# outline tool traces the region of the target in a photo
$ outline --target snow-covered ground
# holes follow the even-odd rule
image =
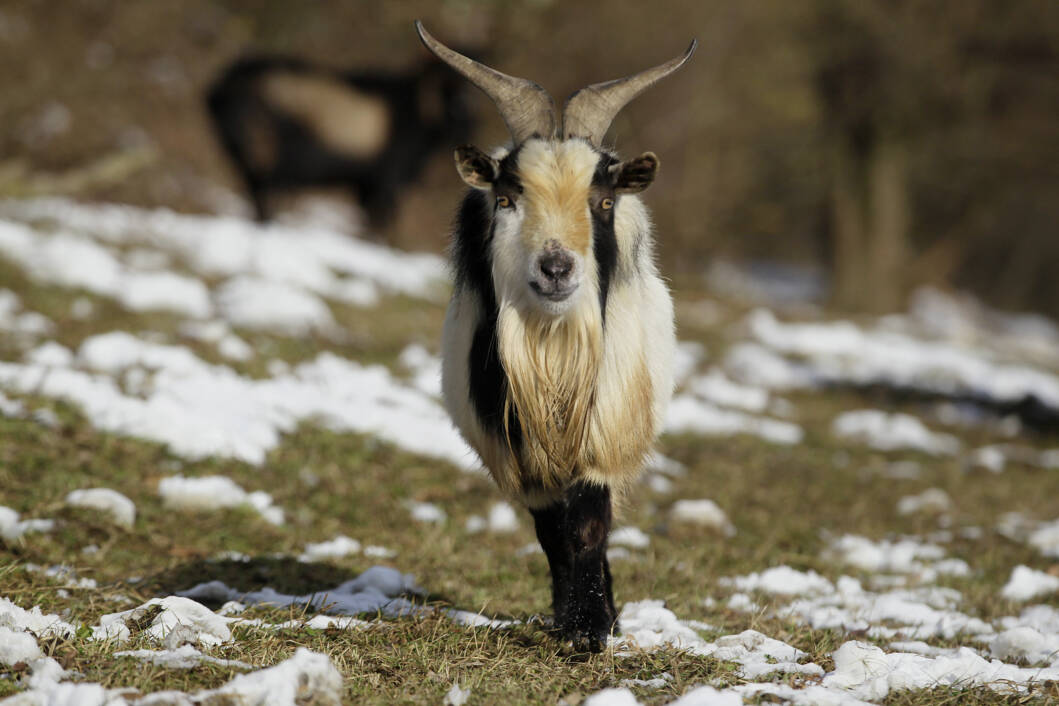
[[[20,357],[0,363],[0,415],[56,424],[55,414],[35,400],[63,400],[97,430],[161,443],[187,461],[222,457],[260,468],[300,423],[361,434],[467,471],[479,464],[441,409],[437,350],[411,341],[391,367],[355,359],[336,320],[337,306],[369,310],[392,295],[443,303],[446,291],[444,262],[433,255],[413,255],[358,241],[321,224],[257,226],[242,220],[48,199],[0,203],[0,255],[35,283],[76,293],[67,318],[92,322],[101,298],[131,312],[159,312],[178,320],[175,337],[156,331],[97,330],[68,348],[57,341],[61,325],[0,284],[0,336]],[[829,537],[819,561],[833,569],[829,575],[782,565],[718,579],[719,595],[692,595],[693,600],[846,634],[828,671],[790,644],[750,629],[728,633],[677,615],[651,596],[626,602],[621,611],[622,635],[610,643],[616,659],[634,659],[641,651],[668,647],[735,664],[740,686],[703,685],[672,704],[733,704],[766,695],[795,704],[877,702],[895,691],[983,686],[1004,694],[1059,677],[1059,611],[1044,602],[1059,593],[1059,578],[1037,566],[1017,566],[997,597],[1023,607],[1019,613],[986,622],[950,584],[981,569],[952,555],[942,538],[893,534],[884,540],[849,534]],[[1046,410],[1059,411],[1059,328],[1038,316],[1005,316],[965,298],[924,289],[907,315],[886,317],[870,325],[828,320],[783,321],[771,309],[757,309],[724,331],[729,345],[721,352],[687,341],[678,348],[677,390],[664,431],[668,434],[719,437],[750,435],[785,449],[810,439],[798,400],[833,386],[877,386],[960,400],[928,417],[871,408],[846,409],[829,420],[829,438],[843,448],[858,447],[901,460],[886,467],[890,478],[915,478],[913,458],[959,459],[965,466],[1000,473],[1011,463],[1049,471],[1059,468],[1059,449],[1039,449],[1017,440],[1020,424],[985,408],[1010,408],[1031,397]],[[289,627],[238,617],[249,604],[327,608],[304,625],[365,630],[372,622],[355,616],[404,616],[434,611],[417,600],[429,590],[396,568],[377,566],[327,592],[293,596],[268,587],[245,593],[215,580],[99,619],[90,632],[121,647],[135,622],[154,648],[114,652],[167,669],[186,669],[207,662],[248,671],[216,690],[139,697],[79,681],[41,650],[40,639],[77,633],[78,616],[57,616],[0,597],[0,665],[26,664],[25,692],[9,703],[190,704],[236,696],[248,703],[294,703],[293,685],[301,684],[298,699],[338,702],[342,677],[327,656],[304,650],[270,668],[211,657],[208,650],[232,640],[231,626]],[[170,470],[157,483],[158,499],[173,513],[247,506],[278,527],[297,509],[277,506],[266,489],[218,475],[187,477]],[[815,316],[821,282],[793,276],[771,288],[729,264],[711,271],[711,284],[764,304],[785,298],[802,303],[796,314]],[[742,507],[723,506],[711,498],[683,497],[666,500],[660,523],[725,539],[739,535]],[[138,523],[137,504],[121,493],[87,483],[56,500],[128,531]],[[997,530],[1043,559],[1059,557],[1059,520],[1009,515]],[[289,338],[312,336],[340,347],[292,365],[263,356],[246,342],[256,335]],[[298,558],[307,563],[356,556],[394,558],[394,552],[342,534],[307,544]],[[946,520],[960,501],[937,487],[901,497],[894,516]],[[517,510],[498,501],[461,524],[464,534],[524,532]],[[0,540],[11,543],[56,529],[53,517],[24,517],[20,509],[0,506]],[[633,560],[655,549],[652,526],[623,525],[611,535],[611,558]],[[657,454],[648,464],[647,487],[664,497],[687,472],[682,464]],[[638,703],[630,687],[664,686],[673,676],[662,674],[587,697],[592,706]],[[409,521],[435,528],[451,526],[445,506],[411,499],[404,506]],[[514,623],[449,608],[442,612],[456,624],[506,630]],[[958,435],[967,424],[991,439],[987,445],[969,448]],[[222,364],[201,358],[183,338],[214,348]],[[447,700],[461,703],[469,695],[455,683]],[[246,363],[263,363],[264,376],[247,373]],[[226,603],[214,612],[198,601]]]

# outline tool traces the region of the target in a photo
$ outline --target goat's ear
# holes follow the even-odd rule
[[[637,158],[616,164],[609,167],[613,185],[616,193],[638,193],[644,191],[655,179],[659,166],[659,160],[653,152],[645,152]]]
[[[474,146],[466,145],[457,148],[454,155],[457,169],[462,179],[470,186],[477,189],[489,189],[497,179],[499,172],[499,163]]]

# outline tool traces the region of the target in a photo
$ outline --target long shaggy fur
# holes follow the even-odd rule
[[[522,448],[517,458],[520,475],[547,489],[558,490],[570,482],[582,461],[582,453],[589,435],[589,425],[596,398],[596,387],[602,352],[602,329],[598,307],[582,306],[586,311],[581,315],[557,319],[521,312],[516,307],[508,305],[501,308],[498,324],[499,353],[509,382],[507,405],[513,405],[521,424]]]

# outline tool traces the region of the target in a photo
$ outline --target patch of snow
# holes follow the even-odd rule
[[[23,568],[27,571],[39,573],[71,587],[93,589],[98,587],[98,583],[94,579],[88,578],[79,578],[75,570],[69,566],[61,565],[55,565],[48,567],[44,567],[31,562],[23,564]]]
[[[191,645],[184,645],[177,648],[157,651],[144,649],[113,652],[113,657],[129,657],[158,666],[173,669],[192,669],[204,663],[212,664],[223,667],[243,669],[254,669],[254,666],[239,660],[222,659],[203,654]]]
[[[512,620],[494,619],[479,613],[455,609],[449,609],[443,612],[448,618],[458,625],[494,629],[503,629],[519,623],[519,621]]]
[[[901,496],[897,504],[897,514],[904,516],[918,513],[939,514],[947,512],[953,507],[950,497],[944,490],[937,488],[930,488],[916,495]]]
[[[673,490],[673,483],[668,477],[656,473],[644,474],[644,481],[653,492],[660,494],[670,494]]]
[[[339,329],[326,303],[316,295],[289,283],[250,277],[238,277],[230,280],[220,287],[216,295],[219,310],[230,323],[237,327],[266,331],[293,337],[300,337],[314,333],[337,338]]]
[[[970,463],[974,466],[983,468],[993,473],[999,473],[1004,470],[1007,460],[1002,448],[996,445],[992,445],[979,448],[973,451],[970,457]]]
[[[8,599],[0,597],[0,625],[16,630],[31,632],[38,637],[54,636],[59,637],[72,637],[76,631],[75,627],[54,614],[44,614],[37,605],[29,610],[23,609]]]
[[[36,640],[33,636],[21,629],[17,630],[4,625],[0,622],[0,664],[10,666],[20,662],[29,662],[43,656]],[[0,613],[0,621],[3,620],[4,614]]]
[[[890,414],[877,410],[866,409],[844,412],[832,421],[832,433],[839,437],[863,441],[873,448],[887,451],[903,449],[913,449],[933,455],[953,455],[961,449],[959,440],[948,434],[931,432],[915,417],[901,413]]]
[[[371,545],[364,547],[363,552],[365,556],[372,558],[377,558],[386,559],[395,557],[397,552],[386,547],[375,545]]]
[[[341,704],[342,676],[327,655],[313,652],[300,646],[292,657],[272,667],[237,676],[226,684],[216,689],[200,691],[188,696],[180,692],[164,691],[151,694],[136,701],[136,706],[157,706],[177,704],[181,706],[208,703],[228,703],[272,705],[303,703]]]
[[[469,698],[472,690],[469,688],[464,689],[460,687],[458,682],[454,682],[451,688],[447,693],[443,702],[443,706],[463,706]]]
[[[359,629],[363,629],[371,627],[374,623],[348,616],[339,616],[317,615],[305,622],[305,626],[310,628],[322,630],[331,628],[344,630]]]
[[[648,650],[664,647],[670,647],[701,656],[706,656],[712,653],[714,646],[707,642],[693,629],[678,619],[673,612],[664,607],[664,601],[656,600],[646,600],[635,602],[628,602],[622,608],[618,619],[622,634],[618,637],[611,637],[608,644],[615,648],[619,656],[635,649]]]
[[[1011,693],[1032,683],[1059,679],[1059,669],[1044,669],[1022,668],[996,661],[987,661],[972,650],[963,647],[955,656],[928,657],[909,653],[886,653],[875,645],[850,640],[834,651],[835,670],[824,677],[822,685],[846,689],[859,699],[882,700],[892,692],[944,686],[963,689],[983,686],[1002,693]]]
[[[591,695],[583,701],[583,706],[639,706],[639,702],[629,688],[619,687],[610,687],[602,690]]]
[[[665,431],[671,433],[684,433],[688,432],[711,435],[727,436],[741,434],[750,434],[774,443],[789,445],[799,443],[805,435],[801,427],[792,423],[720,408],[708,402],[704,402],[689,394],[678,394],[672,400],[668,409]]]
[[[1000,620],[1001,626],[1005,629],[1011,629],[1021,627],[1031,627],[1043,634],[1059,634],[1059,609],[1049,605],[1035,605],[1024,608],[1021,614],[1017,617],[1005,617]]]
[[[639,549],[647,548],[650,544],[650,537],[637,527],[631,526],[626,526],[614,529],[610,534],[608,541],[612,545],[629,547]]]
[[[619,617],[622,635],[611,639],[609,643],[619,656],[632,654],[631,650],[649,650],[661,647],[670,647],[700,656],[712,656],[720,660],[735,662],[740,665],[739,673],[743,678],[754,679],[775,672],[822,676],[824,670],[814,663],[798,664],[806,654],[791,646],[752,630],[733,635],[724,636],[711,643],[704,640],[684,621],[679,621],[672,612],[665,608],[662,601],[647,600],[627,603],[623,608]]]
[[[817,383],[844,383],[856,385],[885,385],[901,389],[914,389],[943,395],[976,398],[1001,403],[1015,403],[1032,396],[1053,409],[1059,409],[1059,376],[1027,366],[998,363],[980,351],[952,344],[922,341],[900,333],[885,330],[865,331],[847,320],[825,323],[782,323],[768,310],[760,309],[751,313],[746,320],[747,328],[757,341],[783,354],[801,356]]]
[[[1042,523],[1032,530],[1026,539],[1029,544],[1035,548],[1043,555],[1049,557],[1059,557],[1059,519],[1051,522]]]
[[[231,640],[232,636],[228,625],[229,619],[218,615],[201,604],[185,596],[170,596],[163,598],[154,598],[134,609],[105,615],[100,618],[100,623],[92,628],[94,639],[111,639],[122,642],[130,638],[129,621],[140,623],[153,613],[157,613],[143,631],[149,638],[162,642],[173,631],[179,628],[195,641],[204,646],[215,646]]]
[[[756,613],[761,611],[762,607],[751,598],[748,594],[736,592],[732,594],[728,599],[726,605],[729,610],[748,613]]]
[[[488,530],[495,533],[509,533],[517,531],[519,527],[519,523],[517,514],[514,508],[507,502],[500,501],[493,504],[490,508],[487,523]]]
[[[724,586],[730,586],[742,591],[759,591],[776,595],[808,595],[834,592],[834,586],[829,580],[814,571],[803,572],[782,565],[760,572],[742,576],[723,578],[718,582]]]
[[[673,364],[673,374],[675,386],[679,387],[694,373],[705,358],[706,353],[705,346],[699,342],[681,341],[677,343]]]
[[[791,361],[759,344],[750,342],[741,342],[730,347],[725,357],[724,370],[736,380],[747,385],[753,385],[772,390],[790,390],[807,388],[814,385],[814,376],[805,365]]]
[[[133,311],[167,311],[194,318],[207,318],[214,312],[209,290],[201,280],[170,272],[153,272],[149,273],[125,273],[115,297],[127,309]]]
[[[222,476],[210,476],[195,478],[186,478],[180,474],[161,479],[158,489],[164,505],[170,508],[182,510],[208,511],[245,506],[254,509],[268,522],[278,525],[283,524],[284,518],[282,509],[273,505],[271,496],[262,490],[248,493],[228,477]]]
[[[903,652],[908,652],[933,657],[942,656],[951,657],[955,657],[959,655],[961,649],[971,649],[962,647],[956,648],[945,648],[933,646],[921,640],[906,640],[904,641],[897,641],[889,643],[889,648],[894,651]]]
[[[759,414],[765,411],[769,404],[769,392],[764,388],[745,385],[733,382],[719,369],[713,368],[707,374],[692,378],[687,384],[688,391],[705,401],[724,407],[738,408],[745,411]]]
[[[1032,358],[1054,365],[1059,361],[1059,327],[1052,321],[1038,314],[1009,313],[991,309],[967,293],[954,294],[929,287],[921,287],[911,294],[908,318],[922,331],[931,336],[969,345],[990,347]]]
[[[920,640],[935,637],[950,639],[958,634],[991,635],[995,632],[989,623],[956,611],[962,595],[953,589],[934,587],[895,590],[883,593],[872,593],[863,589],[859,581],[848,577],[841,577],[836,583],[835,593],[817,597],[799,599],[779,610],[776,615],[785,618],[792,618],[817,629],[832,629],[853,632],[867,631],[874,636],[889,639],[900,638]],[[895,627],[884,627],[885,622]]]
[[[736,532],[735,528],[729,521],[723,510],[713,501],[709,499],[692,500],[688,499],[683,499],[675,502],[671,508],[669,515],[671,520],[675,522],[694,524],[700,525],[721,531],[727,536],[734,536]]]
[[[740,665],[739,675],[745,679],[754,680],[773,673],[802,674],[812,676],[823,676],[824,670],[815,663],[799,664],[798,661],[806,656],[804,652],[776,639],[770,638],[755,630],[747,630],[735,635],[730,635],[719,638],[715,643],[716,647],[711,656],[719,660],[735,662]]]
[[[108,248],[84,237],[68,231],[45,235],[20,224],[0,221],[0,252],[16,262],[36,281],[66,287],[83,289],[92,293],[113,298],[130,310],[139,311],[163,310],[194,317],[208,316],[212,310],[208,289],[200,280],[168,272],[138,272],[127,269]]]
[[[414,387],[425,394],[434,398],[440,398],[442,393],[441,386],[441,361],[440,357],[433,355],[423,346],[419,344],[409,344],[400,354],[398,360],[401,365],[412,374],[412,383]]]
[[[824,558],[842,564],[853,566],[864,571],[876,573],[883,572],[919,575],[922,580],[931,581],[939,573],[964,573],[963,562],[957,564],[946,558],[944,549],[938,545],[907,538],[894,541],[885,540],[875,541],[856,535],[844,535],[833,540],[823,554]]]
[[[657,677],[649,679],[623,679],[619,684],[620,687],[638,687],[648,689],[659,689],[664,688],[667,684],[673,680],[673,675],[668,672],[664,672]]]
[[[218,342],[217,347],[218,353],[222,356],[230,360],[239,361],[248,361],[254,357],[254,349],[242,339],[234,335],[227,335]]]
[[[1022,564],[1014,568],[1008,581],[1001,591],[1001,596],[1008,600],[1023,602],[1040,596],[1059,592],[1059,577],[1040,571],[1035,570]]]
[[[645,463],[645,468],[665,475],[669,477],[683,477],[688,473],[685,465],[654,450],[648,457]]]
[[[254,276],[292,283],[321,295],[354,303],[373,303],[376,287],[423,298],[440,296],[438,283],[444,280],[447,268],[443,259],[435,255],[407,253],[356,239],[318,222],[289,227],[275,222],[262,226],[240,218],[178,214],[168,209],[147,210],[130,206],[105,204],[81,204],[62,197],[3,202],[2,215],[24,221],[51,220],[69,232],[76,232],[84,242],[90,237],[112,245],[141,246],[163,250],[183,260],[198,274],[210,277]]]
[[[996,527],[996,531],[1003,536],[1014,541],[1022,542],[1027,540],[1029,535],[1036,527],[1036,523],[1020,512],[1009,512],[1001,514],[998,519]]]
[[[65,503],[70,506],[97,510],[110,516],[117,525],[128,528],[133,526],[136,514],[136,506],[128,497],[114,490],[105,488],[93,488],[72,491],[66,496]]]
[[[1006,630],[997,635],[989,644],[990,653],[998,659],[1023,660],[1031,664],[1047,664],[1053,667],[1059,668],[1059,634],[1053,633],[1043,633],[1033,627],[1023,626]]]
[[[406,504],[411,514],[412,519],[418,522],[440,524],[444,523],[447,519],[447,514],[438,506],[432,503],[412,501],[407,501]]]
[[[47,341],[38,347],[30,351],[24,356],[24,360],[29,363],[40,366],[49,367],[68,367],[73,364],[74,358],[72,351],[57,342],[51,341]]]
[[[11,508],[4,506],[0,506],[0,537],[6,541],[11,542],[21,539],[26,534],[37,532],[49,532],[54,528],[55,522],[50,519],[40,519],[20,520],[20,514]]]
[[[19,400],[13,400],[7,397],[0,391],[0,415],[12,418],[17,418],[25,415],[25,405]]]
[[[670,702],[667,706],[741,706],[743,699],[739,694],[731,690],[720,691],[711,686],[696,686],[674,701]]]
[[[79,365],[109,374],[99,375],[75,369],[0,362],[0,387],[62,399],[78,407],[97,429],[166,443],[172,452],[192,460],[215,454],[261,465],[267,452],[279,444],[282,433],[294,430],[299,422],[312,419],[332,430],[371,434],[413,452],[444,459],[466,469],[478,467],[477,458],[459,436],[440,403],[399,382],[383,366],[363,366],[328,353],[270,379],[256,380],[239,376],[229,368],[207,364],[184,347],[149,343],[119,331],[86,339],[78,352]],[[155,371],[143,398],[126,395],[112,377],[137,366]]]
[[[360,552],[361,548],[361,543],[344,535],[340,535],[331,540],[319,543],[308,543],[299,559],[304,562],[314,562],[328,559],[339,558]]]

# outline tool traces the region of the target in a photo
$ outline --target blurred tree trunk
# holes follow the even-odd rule
[[[910,283],[907,278],[911,250],[909,244],[909,220],[907,161],[907,152],[904,145],[897,140],[884,140],[877,145],[868,165],[869,227],[867,254],[869,264],[869,286],[875,291],[871,301],[865,303],[865,308],[879,312],[893,311],[903,308],[905,294]]]
[[[909,193],[908,143],[919,130],[922,89],[901,50],[907,25],[899,21],[889,3],[852,0],[821,0],[812,33],[816,57],[816,85],[823,119],[824,139],[830,154],[829,189],[834,302],[842,308],[880,313],[900,309],[911,281],[911,211]]]
[[[833,136],[832,159],[832,182],[830,190],[832,234],[834,249],[833,277],[835,303],[844,308],[877,312],[893,311],[902,307],[910,258],[907,151],[898,139],[881,139],[862,144],[846,135]]]

